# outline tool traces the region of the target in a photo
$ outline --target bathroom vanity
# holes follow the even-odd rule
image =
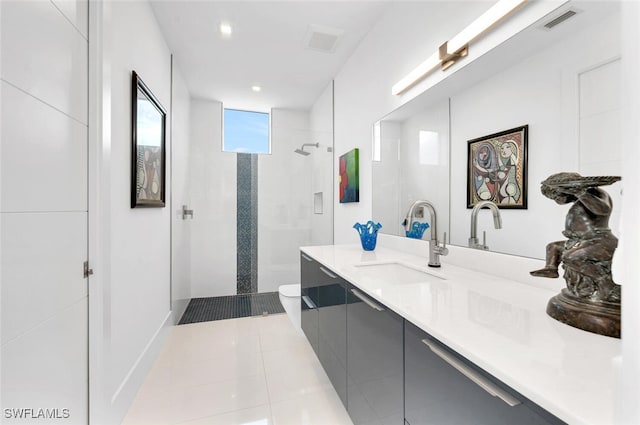
[[[302,295],[302,327],[354,423],[417,424],[438,423],[464,424],[613,424],[615,372],[620,353],[620,341],[569,327],[546,316],[545,305],[557,290],[545,286],[522,282],[461,267],[448,257],[443,257],[441,269],[428,268],[426,257],[380,246],[373,252],[365,252],[357,245],[301,247]]]

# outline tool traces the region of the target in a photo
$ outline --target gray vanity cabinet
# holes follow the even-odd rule
[[[346,282],[328,269],[320,265],[320,277],[318,289],[318,304],[319,342],[318,357],[334,388],[345,406],[347,406],[347,353]]]
[[[403,318],[360,291],[351,284],[347,284],[347,342],[348,386],[347,390],[348,412],[355,425],[364,424],[403,425]]]
[[[564,423],[486,373],[449,349],[409,322],[405,320],[405,422],[410,425],[424,425],[428,424],[455,425],[467,424],[482,425],[514,425],[562,424]],[[498,395],[493,396],[490,392]]]
[[[319,326],[318,305],[319,265],[315,260],[301,252],[300,262],[301,266],[301,327],[310,344],[318,356]]]
[[[346,407],[347,403],[347,381],[346,366],[347,362],[346,321],[346,282],[328,269],[305,254],[301,252],[301,326],[337,393]]]

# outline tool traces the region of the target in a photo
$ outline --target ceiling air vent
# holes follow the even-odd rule
[[[329,53],[333,53],[335,50],[339,40],[343,33],[343,30],[311,24],[308,29],[303,42],[304,47],[313,50]]]
[[[549,30],[574,16],[579,12],[575,9],[571,9],[566,11],[560,15],[554,18],[550,21],[543,25],[544,28]]]

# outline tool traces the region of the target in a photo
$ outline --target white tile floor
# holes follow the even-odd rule
[[[124,419],[123,425],[160,425],[165,424],[214,425],[278,425],[283,424],[352,425],[348,415],[308,342],[300,330],[295,328],[286,313],[268,316],[244,318],[176,326],[172,328],[167,342]]]

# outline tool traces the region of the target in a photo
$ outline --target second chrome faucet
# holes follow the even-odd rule
[[[477,237],[477,217],[480,209],[487,208],[491,210],[493,217],[495,229],[502,229],[502,223],[499,210],[496,204],[490,201],[481,201],[476,204],[473,209],[471,215],[471,225],[470,236],[468,240],[468,246],[472,248],[479,249],[488,250],[488,246],[486,244],[486,232],[483,232],[483,241],[481,244]]]

